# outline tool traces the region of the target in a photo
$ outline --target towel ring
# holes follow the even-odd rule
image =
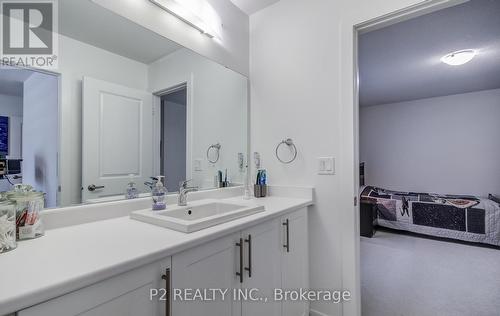
[[[281,163],[285,164],[289,164],[293,162],[297,157],[298,152],[296,147],[292,139],[290,138],[283,140],[276,146],[275,153],[277,158]],[[286,145],[293,150],[293,157],[292,159],[287,161],[280,158],[279,153],[279,148],[284,144]]]
[[[214,164],[217,163],[220,157],[220,151],[221,147],[220,143],[218,143],[216,144],[210,145],[207,150],[206,157],[207,155],[207,159],[209,162]],[[215,160],[211,160],[210,157],[210,152],[213,148],[216,152],[216,158]]]

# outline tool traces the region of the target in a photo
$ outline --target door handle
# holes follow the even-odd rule
[[[244,239],[240,238],[239,243],[236,243],[236,246],[239,247],[239,259],[240,257],[239,264],[239,272],[236,272],[236,274],[239,278],[240,279],[240,283],[243,283],[243,244],[243,240]]]
[[[248,242],[248,267],[245,268],[246,271],[248,271],[248,275],[250,279],[252,276],[252,240],[251,235],[248,235],[248,238],[244,240],[247,244]]]
[[[286,227],[286,244],[282,246],[287,250],[285,251],[290,252],[290,241],[289,226],[289,219],[287,219],[286,222],[282,223],[284,224],[282,225]]]
[[[168,268],[167,267],[166,272],[161,278],[166,281],[165,282],[166,297],[165,304],[165,316],[170,316],[170,273],[170,268]]]
[[[105,187],[104,185],[98,186],[94,185],[96,184],[92,184],[88,186],[88,191],[89,191],[93,192],[97,190],[104,189]]]

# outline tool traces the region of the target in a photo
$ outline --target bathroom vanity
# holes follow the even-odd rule
[[[307,209],[313,199],[312,188],[268,187],[268,197],[245,199],[243,185],[256,184],[252,176],[262,166],[249,158],[249,79],[233,69],[182,46],[181,36],[172,33],[184,22],[150,1],[101,1],[76,0],[58,2],[59,29],[52,35],[59,47],[57,68],[45,69],[2,65],[1,74],[31,79],[22,85],[23,114],[14,120],[17,143],[10,151],[12,163],[23,158],[23,170],[11,166],[5,176],[0,192],[11,190],[12,180],[32,185],[37,194],[44,196],[45,209],[39,213],[47,232],[42,238],[19,241],[17,249],[0,254],[0,315],[39,316],[91,315],[96,316],[189,315],[212,316],[271,315],[308,316],[308,303],[274,300],[274,289],[308,288],[308,258]],[[224,38],[210,38],[188,28],[186,36],[206,48],[213,46],[231,61],[234,43]],[[194,301],[175,299],[176,290],[184,290],[185,295],[190,289],[227,291],[225,297],[214,301],[197,297]],[[168,210],[151,213],[152,189],[164,175]],[[267,186],[266,172],[258,185]],[[236,17],[243,13],[231,4]],[[234,27],[233,15],[226,27]]]
[[[74,219],[70,226],[62,219],[67,216],[61,208],[44,218],[50,228],[43,238],[20,243],[18,249],[0,256],[1,268],[11,272],[3,277],[0,287],[0,315],[16,312],[19,316],[94,315],[282,315],[309,315],[307,302],[274,301],[274,289],[308,289],[308,260],[307,209],[312,203],[312,189],[270,187],[270,197],[260,199],[244,200],[241,195],[242,188],[224,189],[192,193],[188,206],[216,200],[221,203],[254,205],[264,207],[263,211],[228,221],[190,233],[181,232],[132,219],[129,215],[133,210],[150,203],[149,199],[105,203],[98,205],[80,206],[88,211],[68,209],[76,214],[87,214]],[[189,298],[188,292],[178,292],[185,289],[220,289],[229,291],[224,299],[209,301],[210,297],[198,298],[193,301],[179,299],[181,293]],[[101,213],[118,206],[124,209],[116,217],[103,220],[99,218]],[[169,196],[169,203],[175,210],[175,196]],[[171,291],[165,296],[165,288]],[[250,289],[259,289],[250,294]],[[177,290],[177,299],[173,297]]]

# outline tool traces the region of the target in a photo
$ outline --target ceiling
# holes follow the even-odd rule
[[[148,64],[183,47],[168,39],[157,34],[102,7],[89,0],[65,0],[59,2],[59,30],[61,34],[134,60]]]
[[[28,70],[20,69],[16,69],[8,67],[2,66],[0,69],[0,94],[22,97],[23,95],[23,89],[24,81],[30,77],[33,72]]]
[[[463,4],[415,18],[361,35],[359,41],[360,93],[360,105],[365,106],[392,103],[492,89],[500,88],[500,0],[472,0]],[[440,61],[441,57],[451,52],[470,48],[478,50],[478,55],[470,62],[462,66],[448,66]]]
[[[231,0],[231,3],[232,2],[244,12],[248,15],[250,15],[265,8],[266,7],[271,5],[279,1],[280,0]]]

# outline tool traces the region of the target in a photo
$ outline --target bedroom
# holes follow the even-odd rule
[[[415,17],[359,35],[360,110],[359,115],[360,197],[362,295],[363,315],[387,315],[387,305],[395,314],[410,309],[417,315],[427,315],[432,311],[438,315],[458,314],[495,315],[500,292],[498,276],[500,271],[494,263],[500,261],[500,165],[498,159],[500,144],[500,41],[500,1],[474,0]],[[389,258],[394,270],[389,274],[379,267],[387,263]],[[432,297],[434,304],[422,305],[423,297]],[[469,295],[471,285],[477,285],[475,295]],[[394,295],[404,298],[395,301]]]

